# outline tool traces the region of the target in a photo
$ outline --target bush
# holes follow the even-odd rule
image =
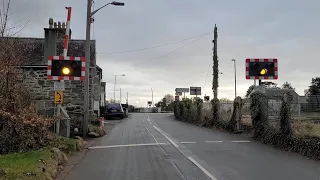
[[[197,107],[196,103],[193,103],[191,99],[185,98],[181,101],[177,102],[175,102],[174,106],[174,110],[175,118],[182,121],[186,121],[188,122],[195,123],[197,120]]]
[[[21,114],[15,114],[1,110],[0,111],[0,154],[4,154],[14,152],[23,152],[42,148],[47,145],[50,140],[50,136],[51,132],[47,129],[54,123],[54,119],[43,118],[38,116],[33,109],[29,108],[21,112]]]
[[[292,133],[290,120],[291,118],[291,110],[290,110],[292,98],[288,98],[288,94],[285,94],[284,98],[283,98],[281,107],[280,112],[280,128],[282,133],[286,135],[290,135]]]
[[[251,112],[252,124],[254,128],[254,136],[255,138],[260,136],[264,133],[265,129],[268,125],[268,101],[264,94],[263,94],[259,92],[255,92],[250,95],[251,97],[251,101],[250,108]]]
[[[295,152],[313,159],[320,160],[320,137],[304,136],[304,137],[292,135],[293,136],[289,136],[272,128],[268,127],[264,132],[261,137],[257,138],[262,142],[287,151]]]

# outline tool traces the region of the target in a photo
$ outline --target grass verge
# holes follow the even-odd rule
[[[85,145],[85,141],[80,138],[74,139],[67,138],[54,136],[50,144],[45,148],[40,150],[27,152],[23,153],[17,153],[4,155],[0,155],[0,180],[15,180],[19,179],[24,180],[49,180],[53,179],[56,175],[59,166],[65,165],[63,164],[67,162],[66,154],[71,154],[82,149]]]

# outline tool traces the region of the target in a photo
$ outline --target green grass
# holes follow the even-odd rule
[[[3,155],[0,155],[0,168],[5,171],[6,176],[0,178],[6,180],[41,180],[50,179],[51,175],[54,173],[57,162],[51,158],[51,154],[50,150],[34,151],[23,153],[19,153]],[[28,173],[36,174],[31,176],[25,175]],[[42,172],[42,168],[45,168],[46,172]],[[45,164],[40,161],[42,158],[46,164]]]
[[[56,175],[57,169],[58,161],[52,158],[52,152],[50,151],[53,147],[57,147],[62,151],[67,154],[78,151],[82,149],[84,145],[84,141],[82,140],[72,139],[63,137],[53,136],[51,142],[48,147],[43,150],[32,151],[23,153],[17,153],[2,155],[0,155],[0,171],[4,170],[6,175],[1,177],[0,175],[0,180],[49,180],[53,178],[50,178]],[[28,173],[35,174],[30,176],[26,175]],[[46,170],[43,173],[43,167]],[[45,164],[44,162],[38,160],[44,160]]]

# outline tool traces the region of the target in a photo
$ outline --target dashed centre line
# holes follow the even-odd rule
[[[241,140],[243,141],[239,140],[241,141],[232,141],[230,142],[237,143],[247,143],[251,141],[246,140]]]
[[[195,142],[179,142],[182,144],[193,144],[197,142]]]
[[[205,143],[222,143],[224,141],[205,141]]]

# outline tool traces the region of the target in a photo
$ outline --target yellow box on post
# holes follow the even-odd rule
[[[55,91],[54,96],[54,103],[57,104],[62,104],[63,102],[63,91]]]

